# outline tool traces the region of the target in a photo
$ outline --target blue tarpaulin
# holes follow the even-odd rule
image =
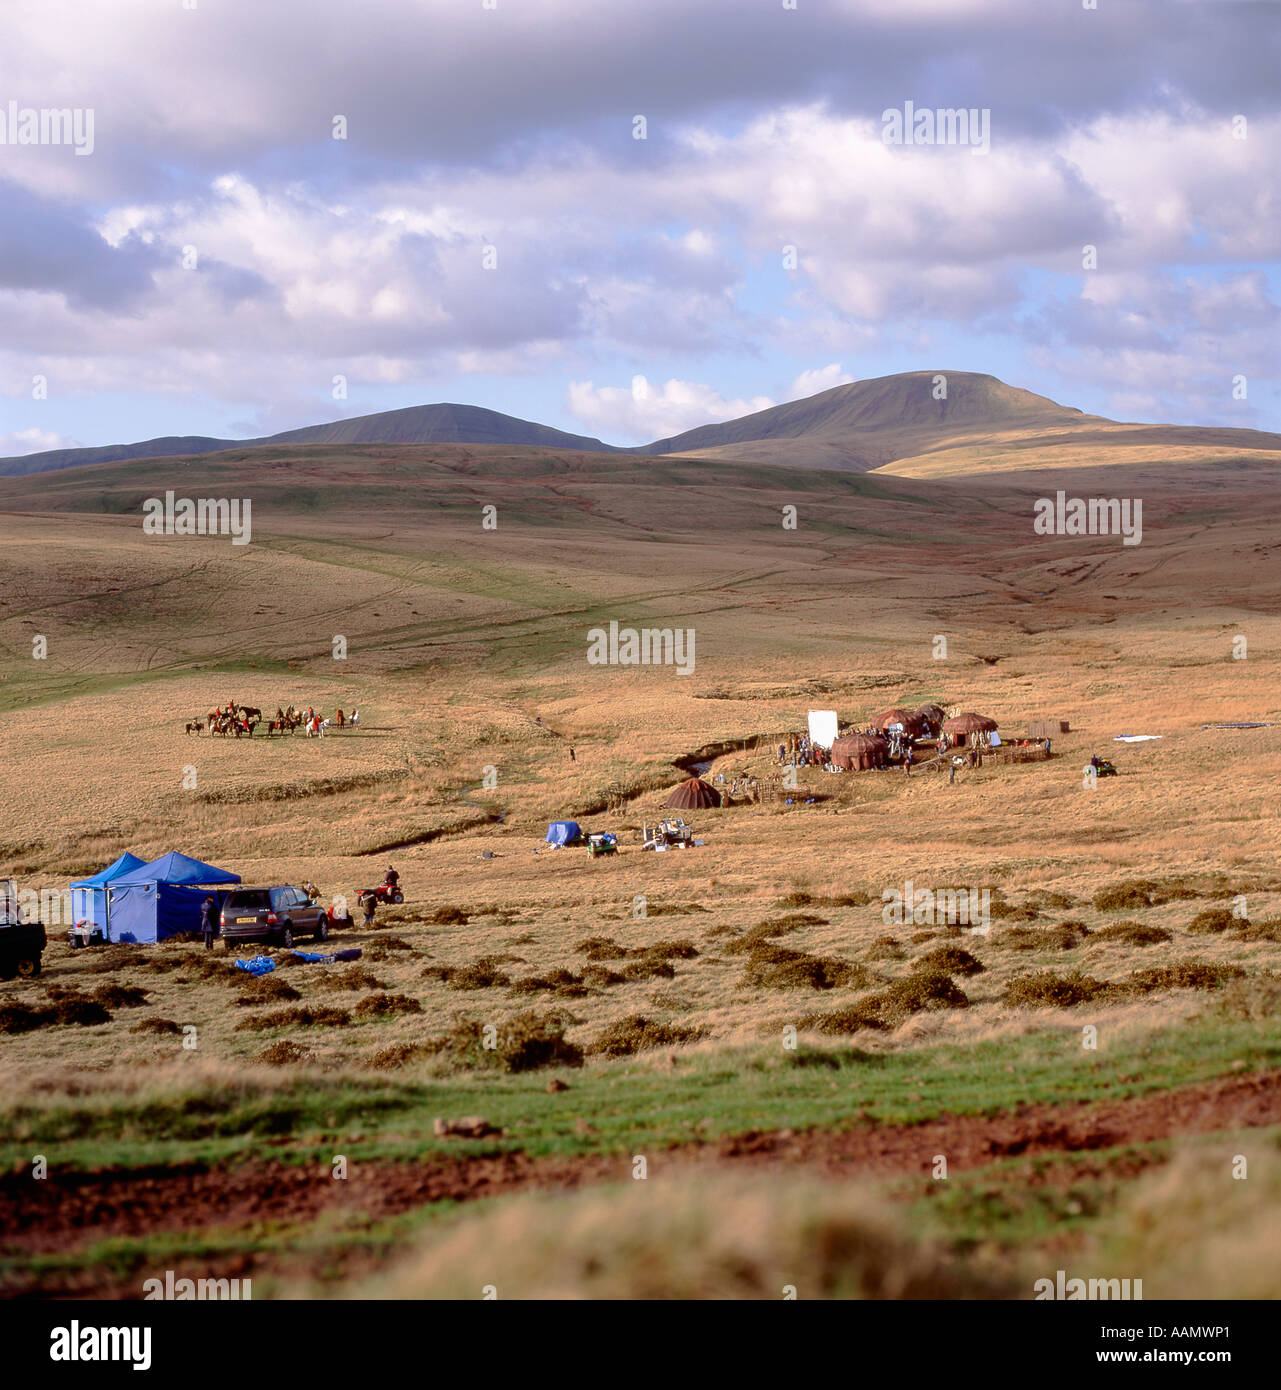
[[[575,821],[557,821],[549,824],[546,839],[547,843],[557,846],[564,846],[582,837],[581,827]]]
[[[264,955],[258,955],[247,959],[234,961],[234,967],[253,975],[258,976],[274,971],[275,965],[271,958]]]

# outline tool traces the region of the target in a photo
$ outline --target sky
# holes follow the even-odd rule
[[[0,456],[181,434],[245,437],[436,400],[479,405],[618,444],[641,443],[855,380],[908,370],[977,371],[1111,418],[1281,429],[1281,5],[1267,0],[336,0],[42,0],[0,11]],[[906,103],[976,113],[971,143],[889,141]],[[24,111],[81,112],[77,143],[24,143]]]

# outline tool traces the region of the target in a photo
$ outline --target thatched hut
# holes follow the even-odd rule
[[[887,740],[877,735],[851,732],[837,739],[831,749],[831,763],[842,771],[865,770],[886,766],[889,758],[889,746]]]
[[[687,810],[717,808],[722,804],[721,794],[708,784],[698,777],[692,777],[675,788],[666,801],[666,807]]]
[[[896,706],[877,715],[870,722],[870,728],[878,730],[885,730],[896,724],[901,725],[904,736],[915,737],[925,733],[925,722],[919,714]]]
[[[975,741],[975,736],[992,732],[998,730],[998,721],[973,712],[965,712],[944,721],[942,728],[956,747],[963,747]]]
[[[927,732],[934,734],[938,733],[946,717],[946,713],[939,705],[931,703],[920,707],[914,712],[924,722]]]

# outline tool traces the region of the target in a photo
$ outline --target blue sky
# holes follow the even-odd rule
[[[1087,411],[1117,417],[1281,429],[1277,346],[1281,317],[1281,125],[1276,8],[1250,3],[1017,4],[1014,0],[800,0],[796,9],[732,0],[497,0],[497,8],[442,0],[367,0],[358,13],[331,0],[157,7],[148,0],[54,0],[0,17],[0,107],[91,109],[94,151],[0,143],[0,455],[186,433],[238,437],[439,399],[477,404],[617,443],[639,443],[852,379],[918,369],[984,371]],[[989,111],[991,148],[886,145],[881,112],[906,102]],[[1097,269],[1083,269],[1084,246],[1097,247]]]

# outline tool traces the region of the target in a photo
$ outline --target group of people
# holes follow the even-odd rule
[[[786,743],[778,744],[778,761],[781,765],[804,766],[823,766],[826,760],[826,751],[815,745],[807,735],[790,734]]]

